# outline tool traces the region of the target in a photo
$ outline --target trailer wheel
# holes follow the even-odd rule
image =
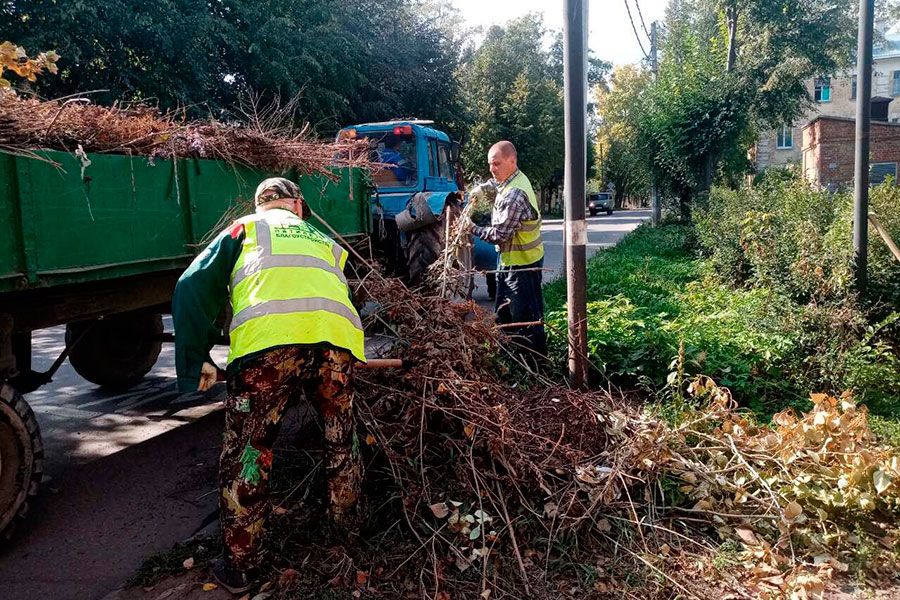
[[[37,494],[42,475],[43,449],[40,430],[33,412],[21,394],[7,383],[1,383],[0,388],[0,539],[9,539],[18,522],[25,517],[29,507],[29,500]]]
[[[94,321],[71,323],[66,327],[66,342],[68,346],[78,340],[71,350],[69,358],[72,367],[85,379],[98,385],[116,389],[126,389],[135,385],[152,369],[161,351],[162,342],[159,337],[164,331],[161,314],[143,313],[125,313]]]

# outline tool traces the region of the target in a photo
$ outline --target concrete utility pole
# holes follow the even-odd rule
[[[859,15],[857,81],[855,180],[853,243],[857,292],[862,294],[866,291],[867,279],[868,217],[870,132],[873,42],[874,0],[860,0]]]
[[[651,44],[650,57],[652,73],[655,81],[658,75],[658,44],[657,21],[651,22]],[[653,227],[658,226],[661,219],[661,209],[659,201],[658,192],[655,182],[651,183],[651,223]]]
[[[584,0],[564,0],[564,74],[565,96],[565,139],[566,157],[564,177],[565,203],[565,228],[569,354],[569,384],[576,389],[585,387],[587,380],[586,260],[587,232],[585,214],[587,84],[586,77],[587,38],[585,29],[587,4]]]

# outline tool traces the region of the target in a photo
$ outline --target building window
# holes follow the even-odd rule
[[[814,98],[816,102],[831,102],[831,83],[829,77],[819,77],[821,78],[816,78],[814,88]]]
[[[791,126],[783,126],[777,130],[776,141],[776,149],[789,149],[793,147],[793,134]]]
[[[895,97],[900,96],[900,71],[893,71],[892,76],[892,88],[891,95]]]
[[[850,95],[851,100],[855,100],[857,97],[857,75],[852,75],[851,78],[851,97]]]
[[[869,179],[870,185],[878,185],[882,183],[890,176],[896,184],[897,178],[897,163],[893,162],[885,162],[883,163],[872,163],[870,167],[870,174]]]

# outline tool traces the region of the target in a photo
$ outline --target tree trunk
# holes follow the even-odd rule
[[[730,72],[734,69],[736,58],[736,47],[737,41],[736,36],[737,32],[738,12],[738,8],[734,3],[726,7],[725,12],[728,30],[728,48],[726,68],[726,72]]]

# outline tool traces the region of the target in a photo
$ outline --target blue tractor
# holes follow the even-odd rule
[[[374,173],[376,190],[371,199],[376,244],[392,274],[405,277],[414,284],[420,282],[428,268],[443,252],[446,223],[456,218],[466,201],[459,163],[459,143],[451,140],[447,134],[433,127],[433,121],[413,120],[399,120],[348,126],[339,131],[338,139],[368,139],[372,160],[384,164],[384,168]],[[484,270],[495,270],[497,262],[495,247],[476,238],[471,267]]]

